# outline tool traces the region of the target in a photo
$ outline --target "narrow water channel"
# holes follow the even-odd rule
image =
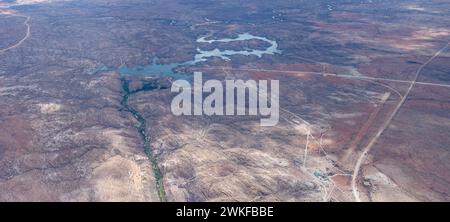
[[[129,105],[128,101],[130,96],[139,92],[157,90],[158,86],[147,85],[137,90],[130,91],[129,86],[129,81],[124,78],[121,78],[121,81],[123,93],[121,104],[124,110],[132,114],[132,116],[140,123],[136,127],[140,135],[142,142],[143,140],[143,145],[144,151],[152,167],[156,183],[156,186],[159,198],[161,202],[166,202],[167,200],[163,182],[163,177],[157,162],[156,158],[153,153],[150,143],[150,139],[147,132],[146,123],[145,119],[136,109]]]

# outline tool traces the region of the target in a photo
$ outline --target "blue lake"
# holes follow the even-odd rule
[[[281,54],[282,51],[278,49],[278,45],[276,41],[270,40],[264,37],[256,36],[252,35],[248,33],[239,34],[237,38],[232,38],[216,39],[206,40],[206,37],[202,37],[196,40],[199,43],[230,42],[237,41],[242,41],[255,39],[264,41],[270,43],[270,46],[264,50],[258,50],[254,49],[237,51],[238,50],[224,50],[216,49],[203,51],[197,47],[197,53],[192,60],[180,63],[159,64],[157,58],[153,59],[152,63],[147,65],[131,67],[123,66],[119,67],[118,71],[122,75],[135,75],[158,76],[171,76],[177,79],[183,79],[188,76],[175,73],[174,69],[180,66],[187,66],[194,65],[198,63],[207,61],[210,57],[217,57],[221,58],[225,60],[231,60],[230,56],[237,55],[253,56],[261,57],[266,54],[268,55]]]

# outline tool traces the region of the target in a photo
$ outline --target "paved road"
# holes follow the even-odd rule
[[[420,74],[425,67],[445,50],[450,46],[450,43],[446,43],[448,44],[442,48],[438,51],[426,62],[416,71],[414,78],[405,94],[385,123],[384,123],[375,136],[364,149],[357,161],[353,172],[351,185],[352,187],[352,192],[356,201],[360,202],[360,196],[358,191],[356,182],[358,177],[361,166],[364,161],[366,156],[369,152],[378,139],[388,127],[391,123],[395,116],[396,116],[400,109],[407,99],[411,91],[415,85]]]
[[[201,70],[214,70],[221,69],[228,70],[247,71],[251,71],[274,72],[282,73],[299,74],[305,74],[325,76],[331,76],[340,78],[357,79],[366,80],[383,81],[388,82],[405,83],[412,84],[413,82],[414,81],[404,80],[391,79],[385,78],[380,78],[365,76],[342,75],[334,73],[319,72],[299,71],[277,70],[267,69],[245,68],[235,68],[216,66],[208,66],[210,67],[200,68],[197,69]],[[444,84],[424,82],[415,81],[414,84],[420,85],[424,85],[442,87],[449,87],[450,89],[450,84]],[[424,67],[425,63],[424,65],[421,65]]]

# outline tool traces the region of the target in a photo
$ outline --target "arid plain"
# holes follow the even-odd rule
[[[450,201],[450,2],[443,0],[349,0],[341,1],[319,0],[274,1],[270,0],[217,0],[53,0],[0,0],[0,201],[355,201]],[[256,116],[174,116],[169,107],[174,94],[170,92],[171,82],[178,78],[191,78],[193,71],[202,71],[204,79],[247,79],[280,81],[280,123],[273,127],[261,127]],[[226,57],[211,56],[200,62],[195,60],[211,50],[241,50],[245,51],[269,49],[274,41],[278,50],[256,55],[235,54]],[[244,33],[259,37],[232,42],[207,40],[235,38]]]

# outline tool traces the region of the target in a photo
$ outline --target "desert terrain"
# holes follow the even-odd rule
[[[323,0],[272,1],[268,0],[163,0],[0,0],[0,139],[0,201],[290,201],[294,202],[407,201],[450,201],[450,2],[443,0],[345,0],[341,1]],[[280,81],[280,122],[275,127],[261,127],[258,116],[174,116],[169,107],[175,94],[170,92],[171,83],[177,79],[191,79],[194,71],[202,72],[204,80],[248,79]]]

